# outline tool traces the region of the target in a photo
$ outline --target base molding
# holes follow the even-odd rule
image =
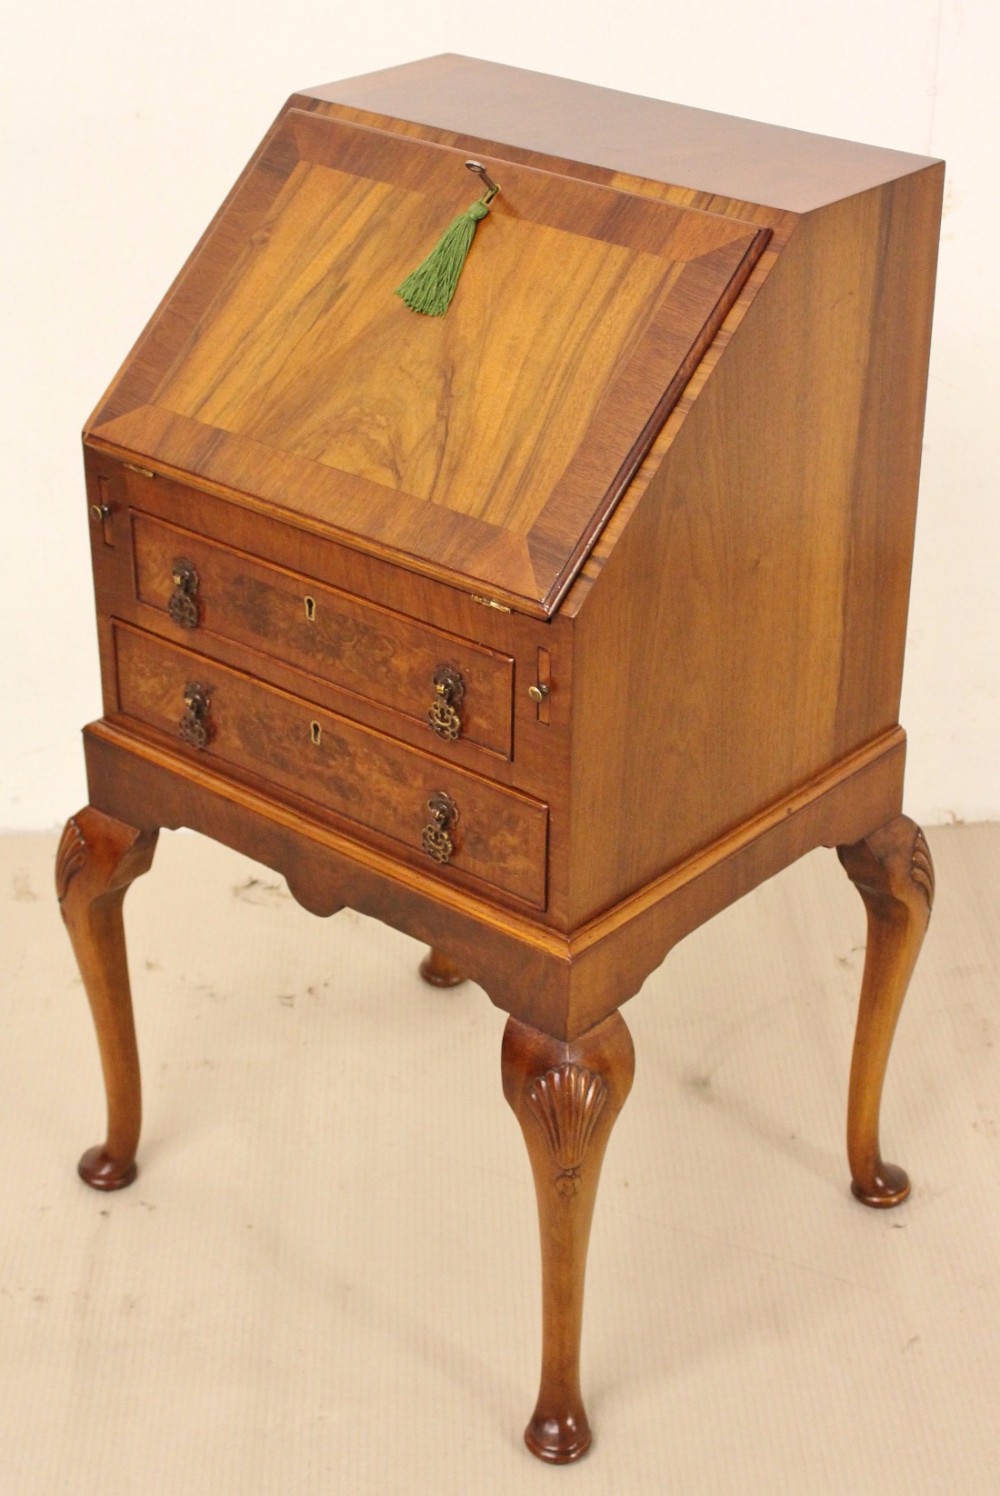
[[[633,996],[679,940],[746,893],[814,848],[855,843],[900,813],[906,736],[899,727],[891,730],[612,907],[568,933],[438,880],[431,885],[420,873],[200,763],[105,719],[83,730],[92,805],[136,827],[193,828],[284,875],[293,896],[309,911],[325,917],[347,906],[380,919],[432,946],[442,946],[505,1012],[567,1041],[587,1031]]]

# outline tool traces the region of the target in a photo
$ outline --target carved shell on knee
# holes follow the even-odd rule
[[[79,826],[74,818],[70,818],[65,826],[57,853],[55,878],[57,897],[61,904],[72,879],[83,867],[87,857],[87,843]]]
[[[574,1194],[578,1186],[577,1172],[582,1164],[597,1121],[607,1099],[607,1086],[599,1075],[575,1064],[569,1063],[550,1070],[534,1080],[528,1094],[528,1103],[541,1126],[551,1155],[561,1172],[555,1186],[564,1194]]]
[[[915,883],[920,887],[926,898],[929,910],[933,908],[935,889],[935,875],[929,848],[922,830],[918,829],[914,842],[911,858],[911,875]]]

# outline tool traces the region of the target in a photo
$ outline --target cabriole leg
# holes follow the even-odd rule
[[[87,1150],[78,1164],[80,1176],[95,1189],[114,1190],[130,1184],[137,1175],[135,1158],[141,1125],[141,1087],[122,916],[123,899],[132,881],[150,867],[158,837],[156,830],[139,831],[89,806],[67,821],[57,855],[56,890],[91,1008],[97,1034],[107,1096],[108,1130],[106,1143]]]
[[[617,1012],[571,1044],[559,1041],[509,1018],[503,1039],[502,1070],[504,1092],[522,1127],[533,1171],[538,1205],[542,1255],[543,1335],[541,1384],[536,1407],[524,1435],[529,1449],[543,1460],[562,1464],[583,1456],[591,1443],[591,1433],[579,1387],[579,1361],[585,1268],[590,1228],[603,1154],[615,1120],[630,1090],[634,1068],[634,1053],[630,1033]]]
[[[851,1072],[848,1108],[848,1149],[854,1195],[868,1206],[887,1207],[900,1203],[909,1193],[910,1183],[904,1169],[882,1160],[879,1141],[879,1113],[887,1063],[896,1023],[924,937],[934,897],[934,871],[929,849],[920,827],[902,815],[857,844],[838,848],[838,855],[848,875],[858,889],[867,909],[868,939]]]
[[[450,988],[463,983],[466,979],[464,974],[439,948],[431,947],[418,967],[420,976],[430,985],[441,988]]]

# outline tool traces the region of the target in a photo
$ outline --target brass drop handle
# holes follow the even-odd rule
[[[454,845],[449,832],[459,817],[458,809],[451,797],[442,791],[436,791],[428,800],[427,807],[431,815],[431,821],[423,828],[421,841],[422,849],[432,859],[443,864],[449,862],[454,850]]]
[[[167,605],[167,611],[172,620],[181,627],[191,629],[198,627],[200,620],[200,609],[197,597],[199,586],[199,578],[193,563],[183,558],[177,558],[172,565],[173,591]]]
[[[429,725],[439,737],[452,741],[458,739],[461,733],[462,723],[458,709],[465,695],[465,683],[460,673],[453,666],[441,665],[435,671],[431,681],[436,695],[428,714]]]
[[[184,688],[184,701],[186,709],[179,725],[179,737],[187,744],[197,749],[205,749],[214,733],[214,726],[210,717],[210,693],[208,688],[198,683],[187,683]]]

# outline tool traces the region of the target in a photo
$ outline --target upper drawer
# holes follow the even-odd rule
[[[455,736],[506,758],[510,758],[513,660],[285,569],[273,566],[141,513],[132,513],[137,598],[170,617],[171,598],[178,597],[178,637],[204,630],[253,647],[284,663],[305,669],[339,687],[429,726],[431,708],[438,706],[436,731],[442,749]],[[183,562],[189,570],[181,586],[174,581]],[[185,593],[191,606],[182,606]]]

